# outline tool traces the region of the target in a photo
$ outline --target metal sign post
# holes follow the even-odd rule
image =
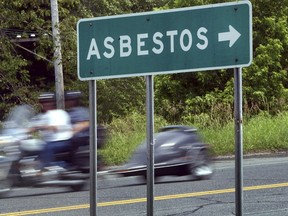
[[[96,91],[96,82],[95,80],[91,80],[90,82],[89,80],[89,98],[90,120],[90,216],[96,216],[97,212],[97,159],[97,111],[96,102],[97,98]]]
[[[146,75],[146,113],[147,111],[146,118],[146,133],[147,139],[147,215],[149,216],[153,216],[154,208],[154,94],[153,77],[152,75],[148,75],[147,77]]]
[[[234,110],[235,128],[235,189],[236,187],[235,193],[236,215],[237,216],[242,216],[243,208],[242,203],[243,205],[243,149],[242,128],[242,122],[243,124],[242,117],[242,68],[235,68],[234,71],[234,97],[235,105]]]

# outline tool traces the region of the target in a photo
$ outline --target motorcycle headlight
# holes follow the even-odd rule
[[[175,144],[176,143],[164,143],[166,144],[162,144],[161,147],[161,148],[170,149],[174,148]]]

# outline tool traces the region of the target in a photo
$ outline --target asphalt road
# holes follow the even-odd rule
[[[194,181],[186,177],[165,177],[155,184],[155,189],[154,216],[205,216],[209,215],[214,216],[218,216],[235,215],[235,165],[233,160],[224,160],[214,162],[215,173],[211,180]],[[288,215],[288,157],[268,157],[266,158],[256,158],[244,159],[243,206],[243,215],[266,216],[281,216]],[[70,192],[65,188],[22,188],[12,192],[9,197],[0,200],[0,216],[35,215],[67,216],[90,215],[89,210],[89,190],[78,192]],[[136,178],[117,178],[113,177],[108,179],[100,179],[98,182],[98,197],[97,216],[141,216],[147,215],[146,196],[146,185]]]

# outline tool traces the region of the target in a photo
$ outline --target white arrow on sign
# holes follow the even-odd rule
[[[229,41],[229,47],[232,47],[237,40],[238,40],[241,35],[233,26],[229,25],[229,31],[227,32],[218,33],[218,41],[221,42],[225,41]]]

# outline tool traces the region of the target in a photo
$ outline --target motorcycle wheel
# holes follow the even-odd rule
[[[208,165],[201,165],[203,166],[199,166],[194,169],[193,176],[198,180],[205,180],[210,179],[213,173],[212,168]]]
[[[9,179],[2,179],[4,180],[0,180],[0,198],[2,198],[7,197],[10,191],[11,191],[11,186],[12,188],[11,181],[10,183]]]
[[[80,191],[84,189],[86,185],[86,182],[82,182],[84,183],[80,183],[75,185],[71,185],[70,188],[75,192]]]
[[[213,174],[213,167],[212,169],[210,158],[209,158],[207,150],[204,150],[200,151],[196,161],[199,162],[195,165],[196,164],[189,164],[188,170],[189,168],[189,173],[197,180],[206,180],[211,178]]]

